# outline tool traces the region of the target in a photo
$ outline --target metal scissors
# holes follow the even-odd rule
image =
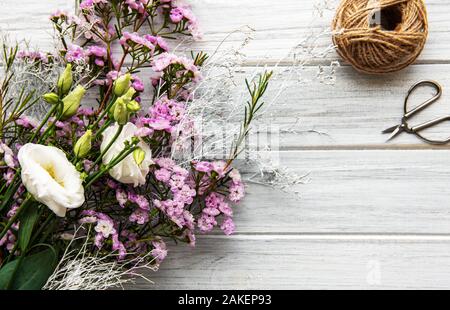
[[[404,132],[416,135],[417,137],[430,144],[437,145],[442,145],[446,144],[450,142],[450,137],[446,140],[435,140],[426,138],[420,134],[421,131],[447,121],[450,121],[450,115],[444,116],[427,122],[422,124],[411,127],[408,122],[411,117],[422,111],[431,105],[439,99],[442,95],[443,91],[441,86],[438,82],[430,80],[425,80],[417,83],[412,86],[408,92],[404,104],[404,115],[402,119],[401,124],[387,129],[382,132],[383,134],[387,134],[391,133],[391,135],[387,141],[391,140],[400,134]],[[436,91],[435,96],[426,101],[420,105],[411,110],[408,110],[408,102],[412,94],[415,90],[422,86],[429,86],[433,87]]]

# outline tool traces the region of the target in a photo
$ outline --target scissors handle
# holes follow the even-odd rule
[[[417,83],[412,86],[408,92],[408,93],[405,99],[404,106],[404,115],[405,119],[408,119],[417,113],[423,110],[432,104],[440,98],[442,94],[442,87],[438,82],[430,80],[425,80]],[[410,97],[415,90],[420,87],[426,85],[431,86],[436,89],[436,95],[410,111],[408,111],[408,102]],[[429,125],[427,128],[433,125]]]
[[[450,121],[450,115],[445,116],[441,117],[440,117],[422,124],[420,125],[415,126],[411,128],[411,131],[415,133],[419,132],[425,129],[429,128],[446,121]]]

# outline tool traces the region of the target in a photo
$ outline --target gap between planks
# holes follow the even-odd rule
[[[380,150],[403,151],[412,151],[427,150],[446,151],[450,150],[450,144],[441,146],[437,145],[419,144],[410,145],[392,144],[388,144],[384,145],[341,145],[319,146],[290,146],[286,147],[280,146],[280,152],[299,151],[365,151]]]
[[[203,239],[230,239],[230,238],[238,240],[293,240],[329,240],[352,241],[415,241],[413,242],[422,241],[437,241],[450,242],[450,234],[415,233],[414,234],[406,233],[391,233],[387,234],[373,233],[299,233],[250,233],[236,233],[231,236],[224,236],[221,232],[217,232],[198,237],[199,243]]]

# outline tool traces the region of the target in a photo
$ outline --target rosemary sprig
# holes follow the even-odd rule
[[[249,82],[248,79],[245,80],[247,88],[251,98],[246,104],[245,109],[244,119],[242,124],[238,138],[234,141],[231,150],[228,162],[227,163],[227,169],[231,164],[240,154],[244,150],[240,148],[248,135],[251,129],[251,125],[255,118],[257,114],[261,109],[264,105],[265,102],[262,102],[261,100],[265,93],[267,89],[270,80],[273,74],[273,71],[266,71],[259,75],[258,81]]]

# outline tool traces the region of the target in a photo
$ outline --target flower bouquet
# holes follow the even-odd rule
[[[0,89],[0,289],[40,289],[107,288],[126,282],[131,276],[142,275],[138,268],[156,268],[167,255],[166,241],[182,242],[194,246],[196,233],[207,233],[218,227],[227,235],[234,233],[233,206],[244,198],[244,185],[239,172],[231,166],[241,152],[253,120],[263,104],[261,99],[267,88],[271,72],[262,73],[257,80],[247,81],[249,100],[242,108],[242,121],[239,132],[225,160],[206,160],[197,156],[180,157],[201,134],[189,108],[197,85],[202,79],[202,68],[209,59],[205,53],[192,54],[188,57],[170,53],[171,45],[183,36],[200,38],[196,19],[188,5],[174,0],[84,0],[79,3],[77,15],[58,11],[50,17],[56,31],[60,48],[51,53],[29,51],[3,42]],[[138,75],[147,70],[152,77],[147,81]],[[33,75],[39,82],[32,83],[23,75]]]

